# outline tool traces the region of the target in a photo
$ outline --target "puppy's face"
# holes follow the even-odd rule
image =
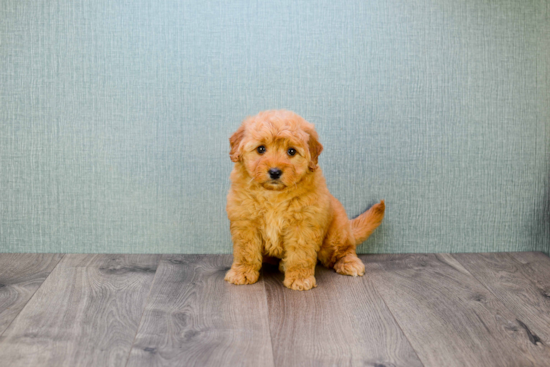
[[[266,111],[245,120],[230,139],[231,149],[230,158],[237,164],[242,164],[247,174],[264,188],[268,190],[283,190],[298,183],[305,175],[317,169],[317,159],[323,148],[319,141],[313,126],[295,113],[285,110],[280,111]]]

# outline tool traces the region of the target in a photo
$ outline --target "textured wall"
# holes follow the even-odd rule
[[[380,198],[387,200],[387,219],[371,239],[359,248],[361,252],[401,252],[550,250],[550,1],[494,0],[251,1],[103,0],[1,0],[0,5],[0,252],[148,252],[225,253],[232,251],[224,205],[231,163],[228,157],[228,138],[244,117],[264,109],[283,108],[294,110],[316,125],[325,146],[320,162],[331,190],[353,216]]]

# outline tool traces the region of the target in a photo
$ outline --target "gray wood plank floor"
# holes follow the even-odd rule
[[[58,263],[64,255],[58,254],[2,254],[0,257],[0,336],[22,309]]]
[[[455,258],[448,254],[426,255],[385,255],[363,256],[367,271],[379,292],[425,365],[434,366],[520,366],[546,365],[550,362],[547,345],[532,343],[517,317],[496,297],[472,276]]]
[[[537,279],[529,280],[530,274],[537,274],[541,272],[530,272],[527,266],[518,261],[512,253],[499,253],[497,254],[466,254],[454,255],[468,270],[475,278],[489,289],[495,296],[503,301],[506,305],[518,318],[518,323],[530,335],[532,343],[550,346],[550,263],[546,263],[546,270],[542,272],[541,283],[537,283]],[[525,259],[528,265],[529,261],[525,255],[517,254],[520,259]],[[536,257],[543,258],[540,254]],[[539,260],[535,258],[535,263]]]
[[[0,365],[8,366],[122,366],[126,363],[154,276],[159,259],[159,255],[66,255],[42,285],[0,338]]]
[[[224,276],[232,262],[232,256],[186,255],[164,256],[159,267],[150,299],[145,311],[131,354],[128,366],[268,366],[272,366],[273,362],[266,299],[263,281],[249,286],[232,286],[224,281]]]
[[[282,276],[274,266],[264,265],[259,282],[248,286],[235,286],[222,281],[233,257],[226,255],[100,255],[0,254],[0,366],[550,366],[550,258],[541,253],[523,253],[395,255],[362,255],[368,271],[365,277],[355,278],[342,276],[321,267],[316,270],[318,288],[305,292],[290,291],[282,286]]]
[[[338,276],[332,271],[320,266],[316,270],[318,287],[308,292],[296,292],[281,286],[284,276],[280,274],[275,266],[264,266],[264,271],[269,311],[269,316],[275,364],[279,366],[337,366],[341,365],[362,366],[422,366],[421,362],[391,314],[374,288],[370,278]]]

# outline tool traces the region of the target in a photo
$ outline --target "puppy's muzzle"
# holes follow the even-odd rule
[[[280,169],[276,168],[272,168],[270,169],[269,169],[268,173],[271,179],[276,180],[280,178],[283,172]]]

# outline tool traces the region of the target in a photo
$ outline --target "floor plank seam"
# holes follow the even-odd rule
[[[124,366],[127,367],[128,364],[130,360],[131,354],[132,351],[143,320],[143,317],[145,313],[146,308],[149,303],[150,298],[154,284],[156,278],[158,273],[158,268],[160,267],[162,260],[165,256],[161,256],[158,262],[156,267],[155,274],[151,282],[150,288],[147,296],[144,305],[140,319],[137,327],[135,333],[131,346],[128,353],[127,360]]]
[[[509,253],[509,256],[517,266],[521,269],[526,270],[522,268],[524,268],[525,264],[521,263],[514,255],[514,253]],[[523,271],[520,271],[520,275],[524,278],[528,280],[530,284],[532,284],[534,287],[538,289],[539,287],[540,286],[535,283],[535,281],[529,277],[525,275]],[[548,256],[542,252],[535,252],[542,256],[549,258],[550,258],[549,256]]]
[[[480,284],[486,289],[502,303],[516,318],[517,321],[518,317],[514,311],[508,307],[508,306],[504,300],[489,287],[487,286],[479,279],[468,269],[467,270],[466,265],[455,256],[451,254],[452,257],[461,264],[468,273]],[[518,274],[520,275],[525,278],[522,274]],[[529,282],[531,282],[528,278]]]
[[[0,334],[1,338],[4,334],[10,327],[19,316],[33,298],[38,291],[43,285],[53,272],[54,272],[65,257],[66,254],[62,254],[61,258],[59,260],[54,267],[48,274],[44,279],[40,285],[33,293],[31,297],[25,303],[25,304],[18,313],[17,316],[12,319],[4,330]]]
[[[421,359],[419,355],[417,350],[414,347],[413,343],[411,343],[410,337],[407,335],[401,325],[396,318],[393,312],[382,295],[380,293],[376,286],[375,282],[371,280],[373,287],[374,290],[377,295],[382,301],[388,310],[393,319],[405,337],[414,352],[418,359],[422,364],[424,366],[426,366],[425,362]],[[368,276],[368,273],[366,273],[365,276]]]
[[[267,314],[267,321],[269,332],[270,341],[272,358],[274,367],[276,366],[275,362],[275,358],[273,342],[273,337],[271,327],[271,320],[270,316],[269,307],[265,278],[265,272],[263,268],[261,271],[261,280],[263,285],[264,293],[264,298]]]

